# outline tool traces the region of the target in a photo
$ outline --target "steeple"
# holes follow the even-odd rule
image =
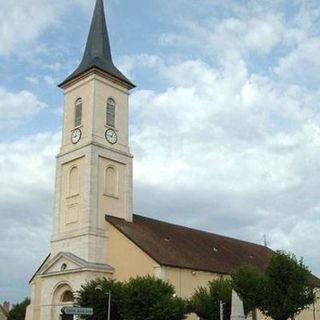
[[[82,60],[80,64],[76,70],[66,79],[58,86],[63,86],[64,84],[91,69],[96,68],[107,73],[124,82],[129,85],[130,89],[136,87],[115,67],[113,63],[110,45],[105,16],[103,0],[97,0],[96,3],[89,33],[85,50]]]

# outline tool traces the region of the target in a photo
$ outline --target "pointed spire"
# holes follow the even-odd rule
[[[84,55],[84,59],[88,59],[92,60],[97,59],[102,59],[106,61],[112,62],[112,58],[106,22],[104,11],[104,6],[102,0],[97,0],[96,3],[89,33],[86,46]]]
[[[114,66],[113,62],[110,45],[105,16],[103,0],[97,0],[95,6],[94,12],[89,33],[85,50],[82,60],[78,68],[65,80],[58,86],[61,86],[85,72],[93,68],[97,68],[111,75],[128,84],[131,89],[135,86]]]

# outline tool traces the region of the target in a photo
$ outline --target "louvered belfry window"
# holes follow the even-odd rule
[[[74,126],[76,127],[81,125],[82,121],[82,99],[80,98],[76,100],[75,105],[75,113]]]
[[[106,122],[107,126],[114,128],[115,128],[115,116],[116,106],[115,101],[111,98],[109,98],[107,102],[107,113]]]

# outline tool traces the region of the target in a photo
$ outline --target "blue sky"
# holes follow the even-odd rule
[[[302,256],[316,275],[320,276],[318,253],[320,218],[320,119],[319,115],[320,45],[320,11],[316,0],[292,1],[284,0],[274,1],[158,0],[150,1],[109,0],[105,3],[112,49],[115,63],[137,86],[130,98],[130,144],[134,159],[134,208],[137,213],[263,244],[264,233],[271,248],[288,250]],[[59,148],[63,100],[62,92],[55,86],[73,71],[81,59],[89,27],[94,1],[82,0],[61,1],[33,0],[0,1],[0,110],[2,115],[0,119],[0,215],[3,227],[0,237],[0,301],[17,302],[29,294],[27,282],[49,251],[53,203],[55,158]]]

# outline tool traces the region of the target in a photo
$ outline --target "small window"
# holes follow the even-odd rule
[[[107,102],[106,122],[107,126],[114,128],[115,128],[115,116],[116,106],[115,101],[111,98],[109,98]]]
[[[75,105],[75,111],[74,126],[76,127],[81,125],[82,121],[82,99],[80,98],[76,100]]]

